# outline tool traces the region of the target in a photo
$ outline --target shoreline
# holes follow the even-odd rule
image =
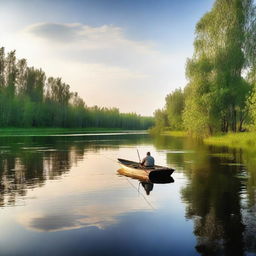
[[[132,130],[113,128],[21,128],[11,127],[9,128],[0,128],[0,137],[11,136],[35,136],[66,135],[77,134],[77,135],[98,133],[102,134],[109,133],[137,133],[146,132],[146,130]]]
[[[256,148],[256,132],[241,132],[239,133],[230,133],[221,135],[213,136],[206,138],[203,140],[205,144],[209,145],[218,146],[224,146],[232,148],[236,148],[249,149]]]
[[[237,133],[231,133],[215,135],[205,138],[202,139],[205,145],[210,145],[222,147],[221,146],[232,148],[236,148],[249,149],[255,148],[256,150],[256,132],[239,132]],[[186,131],[165,131],[160,134],[161,135],[166,136],[181,137],[185,137],[189,136]]]

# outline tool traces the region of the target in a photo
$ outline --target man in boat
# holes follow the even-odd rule
[[[147,167],[154,167],[155,161],[153,157],[151,156],[150,152],[147,152],[147,156],[142,160],[141,165]]]

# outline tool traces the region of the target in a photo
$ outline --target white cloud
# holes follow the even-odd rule
[[[149,60],[155,59],[159,57],[163,58],[159,52],[155,51],[149,42],[141,42],[127,39],[124,34],[122,28],[109,25],[105,25],[98,27],[92,27],[76,23],[72,24],[42,23],[34,24],[24,29],[25,34],[32,36],[35,39],[40,39],[48,43],[52,43],[51,47],[56,47],[59,53],[68,58],[79,62],[96,63],[102,63],[113,66],[124,66],[130,68],[136,66],[138,67],[146,58]]]
[[[18,57],[24,57],[28,59],[28,63],[37,67],[41,67],[46,71],[47,75],[62,77],[64,81],[70,84],[73,91],[77,91],[84,99],[88,105],[96,105],[111,107],[119,107],[121,111],[130,112],[137,112],[143,114],[152,114],[155,109],[163,106],[166,94],[176,87],[183,86],[185,82],[184,75],[184,66],[186,57],[186,53],[176,53],[170,54],[162,53],[152,42],[131,40],[125,35],[125,31],[119,27],[111,25],[106,25],[94,27],[78,23],[67,24],[49,23],[38,23],[28,26],[18,33],[9,37],[6,43],[10,46],[17,50]]]

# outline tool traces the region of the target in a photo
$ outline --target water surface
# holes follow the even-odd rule
[[[25,136],[0,138],[0,217],[0,255],[176,255],[256,255],[256,238],[255,174],[256,158],[254,152],[245,152],[238,150],[211,147],[187,138],[177,138],[165,136],[154,138],[144,134],[98,134],[87,136],[82,135],[64,136]],[[174,183],[149,185],[117,174],[119,166],[116,160],[119,157],[137,161],[137,148],[142,156],[150,150],[158,165],[165,165],[176,169],[173,175]]]

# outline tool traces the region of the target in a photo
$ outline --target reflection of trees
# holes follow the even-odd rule
[[[242,151],[222,149],[223,154],[228,156],[223,158],[217,157],[211,157],[208,151],[208,156],[205,154],[200,156],[197,154],[194,163],[188,168],[189,184],[182,191],[182,198],[187,204],[186,217],[194,219],[194,232],[197,237],[197,244],[196,249],[203,255],[244,255],[244,251],[248,250],[248,242],[252,236],[247,236],[247,231],[253,222],[247,218],[248,222],[245,222],[242,210],[242,204],[240,195],[245,186],[244,181],[238,176],[241,172],[242,166],[232,165],[233,162],[242,162]],[[214,148],[210,148],[210,152],[214,155]],[[199,152],[202,154],[202,150]]]
[[[255,253],[256,251],[256,240],[255,236],[256,232],[256,167],[255,169],[256,163],[256,151],[255,147],[250,147],[249,145],[248,149],[243,151],[243,153],[240,158],[243,163],[245,164],[247,171],[242,177],[243,187],[244,191],[246,191],[246,197],[242,199],[243,207],[242,211],[243,215],[243,222],[245,225],[244,237],[245,245],[247,251]],[[239,156],[239,152],[242,152],[241,150],[236,150],[236,155]]]
[[[168,165],[174,167],[175,164],[176,171],[179,171],[179,168],[183,169],[187,167],[187,165],[190,166],[191,160],[199,162],[199,161],[203,161],[205,165],[208,162],[203,158],[207,157],[208,150],[205,146],[204,148],[202,141],[193,139],[191,138],[177,137],[177,138],[169,136],[162,136],[158,137],[154,137],[154,144],[158,150],[167,150],[167,161]],[[180,151],[180,153],[175,153],[175,151]],[[172,151],[169,154],[168,151],[168,150]],[[172,152],[173,150],[174,152],[173,154]]]
[[[186,217],[194,220],[194,231],[197,241],[196,250],[202,255],[243,255],[248,251],[256,253],[256,241],[255,236],[256,228],[255,201],[256,173],[255,169],[256,163],[256,153],[251,150],[247,152],[237,149],[219,148],[207,146],[198,141],[184,138],[163,137],[159,138],[155,138],[155,144],[158,149],[188,151],[193,150],[194,153],[175,154],[167,151],[167,161],[170,166],[174,164],[183,171],[188,178],[188,184],[181,190],[182,198],[186,204]],[[246,164],[246,171],[243,166],[236,163]]]
[[[70,151],[58,152],[47,152],[41,151],[37,149],[33,149],[33,147],[24,149],[23,145],[20,147],[16,147],[12,150],[1,155],[0,162],[1,169],[0,174],[0,206],[9,205],[15,205],[17,196],[22,196],[26,195],[26,190],[32,188],[42,186],[46,180],[51,178],[54,179],[69,170],[72,162],[70,158]]]
[[[63,136],[57,137],[52,136],[42,137],[14,137],[0,138],[0,206],[15,205],[18,197],[25,196],[28,189],[44,185],[48,179],[57,179],[63,174],[69,171],[74,164],[83,159],[84,154],[88,151],[96,152],[101,149],[107,149],[124,145],[148,142],[148,136],[143,136],[129,135],[127,136],[100,136],[78,137],[67,137]]]
[[[182,196],[188,205],[186,214],[188,218],[195,218],[195,225],[194,232],[197,237],[197,250],[204,255],[213,255],[217,254],[232,255],[243,255],[244,245],[242,236],[244,228],[242,221],[240,200],[241,182],[235,176],[236,170],[237,168],[226,166],[220,164],[221,160],[217,158],[209,158],[205,165],[200,161],[200,165],[194,164],[190,170],[190,180],[188,185],[182,190]]]

